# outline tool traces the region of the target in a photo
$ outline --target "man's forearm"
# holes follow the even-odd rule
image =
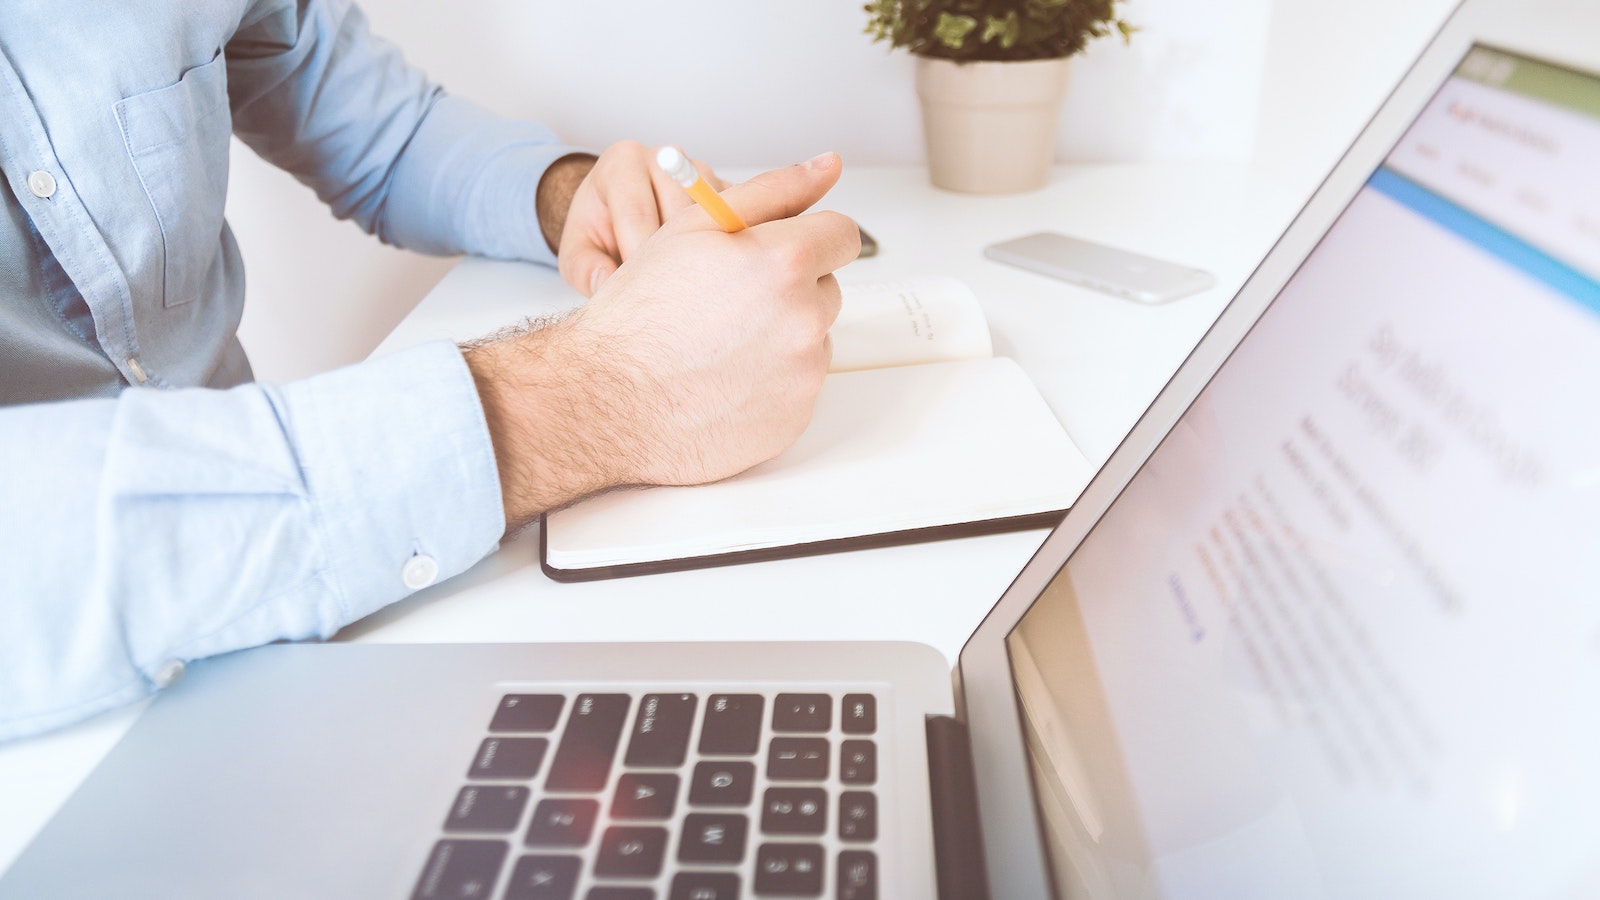
[[[589,338],[575,336],[571,320],[534,324],[521,333],[466,347],[464,355],[475,382],[493,444],[508,534],[520,529],[543,512],[559,508],[586,495],[628,481],[629,449],[611,433],[628,420],[627,404],[635,392],[614,366],[599,363],[612,355]],[[591,352],[573,353],[587,347]]]
[[[542,176],[536,192],[536,214],[542,236],[552,252],[558,252],[568,212],[578,187],[596,163],[596,157],[589,154],[571,154],[554,161]]]

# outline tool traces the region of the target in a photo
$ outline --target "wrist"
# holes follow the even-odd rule
[[[535,210],[540,233],[552,253],[558,253],[562,236],[572,201],[579,187],[597,161],[595,155],[584,153],[574,153],[559,158],[546,169],[536,189]]]
[[[625,459],[621,448],[608,441],[603,421],[610,407],[617,406],[615,394],[607,403],[606,392],[625,391],[583,360],[562,351],[575,343],[568,323],[562,320],[514,336],[464,348],[464,356],[474,379],[493,446],[508,534],[525,526],[542,513],[564,506],[582,497],[629,481],[618,464]]]

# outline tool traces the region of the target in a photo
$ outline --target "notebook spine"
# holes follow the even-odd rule
[[[968,730],[963,722],[948,716],[927,716],[926,725],[937,880],[939,900],[985,900],[989,897],[984,848],[981,835],[972,755]]]

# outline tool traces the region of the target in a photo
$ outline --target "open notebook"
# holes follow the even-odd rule
[[[781,456],[722,482],[690,487],[652,487],[612,491],[545,516],[541,541],[544,571],[557,580],[582,580],[1052,525],[1071,504],[1095,470],[1060,425],[1033,383],[1012,360],[995,356],[980,304],[967,286],[951,278],[926,278],[886,283],[846,285],[843,309],[833,330],[834,360],[806,432]]]

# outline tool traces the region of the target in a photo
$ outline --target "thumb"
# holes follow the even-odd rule
[[[592,244],[575,245],[558,256],[558,270],[564,279],[586,297],[591,297],[602,283],[617,269],[617,262],[601,248]]]
[[[764,172],[743,183],[727,188],[722,195],[747,224],[752,225],[797,216],[819,201],[837,182],[843,169],[839,155],[829,151],[802,163]]]

